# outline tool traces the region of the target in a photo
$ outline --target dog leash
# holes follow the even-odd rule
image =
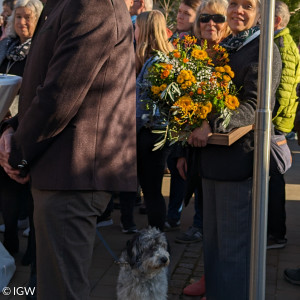
[[[128,264],[128,262],[121,262],[109,246],[103,237],[100,233],[98,229],[96,227],[96,231],[97,235],[109,253],[110,253],[114,260],[114,263],[118,265],[124,264]]]

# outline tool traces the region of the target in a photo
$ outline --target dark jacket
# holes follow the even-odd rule
[[[233,81],[237,88],[241,88],[238,96],[240,103],[239,107],[232,117],[229,126],[225,129],[220,122],[215,119],[211,120],[211,125],[214,132],[230,132],[232,129],[249,125],[255,123],[255,113],[257,105],[258,69],[259,47],[259,36],[239,50],[230,55],[230,65],[235,74]],[[201,176],[208,179],[224,181],[237,181],[244,180],[252,176],[253,172],[254,133],[251,131],[230,146],[208,145],[201,149]],[[274,43],[273,69],[271,106],[273,109],[275,102],[275,96],[276,90],[280,81],[281,69],[281,59],[278,49]]]
[[[111,190],[134,191],[136,187],[136,167],[135,92],[135,65],[133,43],[132,23],[123,0],[48,0],[38,24],[27,60],[20,96],[18,123],[18,128],[13,138],[10,162],[15,168],[23,158],[28,161],[33,187],[38,189],[57,190]]]

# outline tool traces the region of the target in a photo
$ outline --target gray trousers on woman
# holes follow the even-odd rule
[[[37,262],[37,293],[38,299],[45,300],[85,300],[89,299],[90,290],[89,286],[88,273],[92,257],[96,228],[96,222],[97,216],[102,214],[111,198],[111,194],[100,191],[44,191],[33,189],[32,193],[34,201],[34,219],[36,234]]]
[[[244,181],[230,182],[202,179],[203,191],[203,208],[204,224],[203,222],[204,236],[203,244],[204,250],[204,262],[207,300],[245,300],[249,299],[250,251],[251,236],[252,182],[252,177]]]

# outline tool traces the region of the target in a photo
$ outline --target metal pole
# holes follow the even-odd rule
[[[249,300],[265,300],[266,253],[267,233],[267,213],[268,195],[269,173],[270,145],[271,119],[272,114],[270,104],[272,85],[273,38],[274,34],[274,11],[275,5],[274,0],[264,0],[262,3],[261,16],[262,23],[261,28],[259,58],[258,91],[258,104],[256,113],[255,132],[254,139],[255,143],[254,156],[253,190],[252,219],[251,253],[250,270],[250,283]]]

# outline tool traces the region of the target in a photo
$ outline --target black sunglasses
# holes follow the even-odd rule
[[[212,14],[214,15],[208,14],[200,14],[199,19],[200,22],[203,23],[207,23],[211,20],[212,20],[216,23],[224,23],[226,20],[226,16],[219,14]]]

